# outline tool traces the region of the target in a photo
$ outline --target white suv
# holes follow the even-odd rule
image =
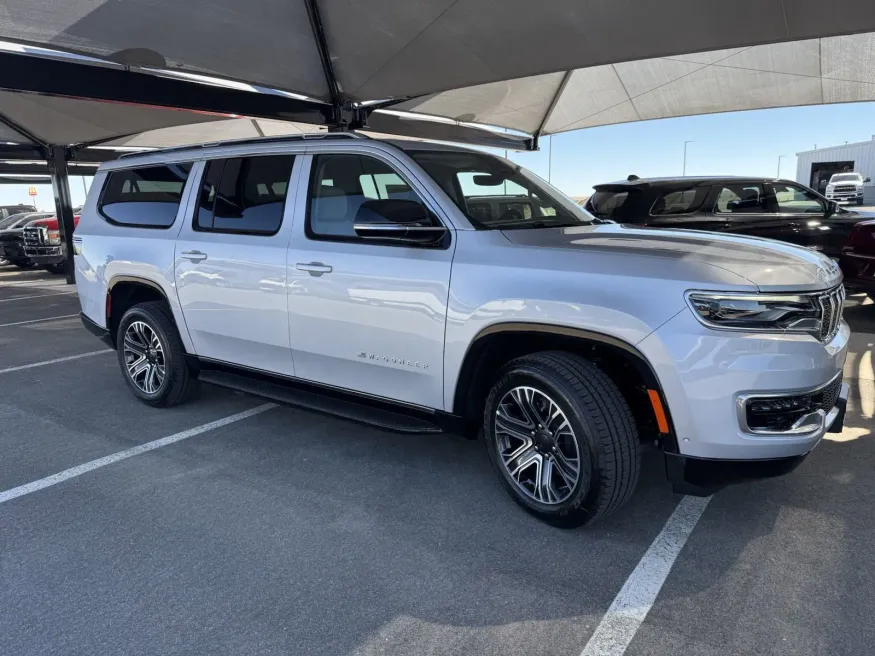
[[[200,379],[397,430],[420,432],[447,429],[482,438],[505,489],[527,510],[558,526],[580,525],[615,510],[630,497],[638,481],[642,447],[654,444],[666,454],[668,478],[682,491],[706,494],[730,482],[790,472],[829,430],[841,430],[847,389],[841,378],[850,332],[842,317],[843,281],[836,264],[816,252],[766,240],[603,224],[539,178],[511,162],[477,151],[411,141],[391,142],[335,133],[327,136],[236,142],[126,156],[99,168],[75,235],[76,276],[84,324],[116,349],[126,383],[140,400],[154,406],[172,405],[188,397]]]

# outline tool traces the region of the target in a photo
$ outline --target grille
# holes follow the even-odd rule
[[[854,192],[856,191],[856,187],[852,185],[840,185],[836,186],[834,191],[837,192]]]
[[[841,392],[842,376],[840,376],[813,396],[818,408],[828,412],[835,406]]]
[[[827,342],[833,338],[837,332],[842,318],[843,308],[843,303],[845,299],[845,288],[841,285],[818,297],[818,301],[821,307],[821,328],[820,333],[821,341]]]
[[[37,227],[29,227],[24,229],[24,241],[27,246],[37,246],[44,243],[44,238],[42,229]]]

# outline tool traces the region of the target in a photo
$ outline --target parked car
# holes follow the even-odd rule
[[[845,278],[847,289],[852,292],[865,293],[875,299],[875,221],[864,221],[856,225],[844,247],[840,260],[840,266]]]
[[[602,224],[538,177],[502,158],[458,147],[332,134],[318,138],[278,138],[124,156],[98,169],[74,238],[76,279],[84,326],[116,350],[123,377],[134,395],[149,406],[177,405],[192,394],[199,379],[408,433],[453,430],[483,438],[499,479],[516,502],[544,520],[561,526],[580,525],[613,512],[630,497],[638,481],[642,448],[655,444],[666,454],[668,478],[682,491],[705,495],[730,482],[787,473],[830,431],[841,431],[848,388],[841,380],[850,332],[842,317],[842,276],[835,262],[809,249],[746,237]],[[504,187],[532,199],[531,213],[503,206],[485,222],[476,207],[487,194]]]
[[[826,187],[826,198],[837,203],[854,203],[857,205],[864,205],[864,184],[871,182],[869,177],[864,178],[862,174],[855,172],[848,172],[846,173],[837,173],[832,175]]]
[[[29,212],[24,214],[13,215],[0,222],[0,260],[4,260],[6,264],[11,264],[20,268],[30,268],[35,265],[28,259],[24,249],[24,241],[23,236],[25,225],[48,215],[44,213]]]
[[[758,178],[707,177],[683,178],[637,179],[598,185],[586,205],[587,209],[596,216],[639,226],[680,228],[742,234],[779,240],[819,251],[830,257],[838,258],[853,227],[858,222],[875,217],[875,213],[845,210],[804,185],[789,181]]]
[[[61,239],[58,220],[55,216],[50,216],[28,224],[23,233],[24,251],[29,261],[54,274],[63,274],[65,270],[66,251]],[[78,225],[80,214],[74,214],[74,227]]]
[[[31,213],[36,210],[33,206],[25,204],[17,204],[13,205],[0,205],[0,221],[4,220],[12,216],[27,213]]]

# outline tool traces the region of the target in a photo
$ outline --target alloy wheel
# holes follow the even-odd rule
[[[142,321],[134,321],[128,327],[124,336],[123,350],[126,367],[129,376],[138,389],[147,394],[154,394],[160,390],[165,378],[165,354],[164,349],[156,333],[149,325]]]
[[[580,451],[577,439],[568,419],[557,403],[541,390],[526,386],[518,386],[508,391],[499,402],[494,419],[494,433],[501,462],[517,488],[525,495],[543,504],[555,505],[566,501],[573,493],[580,478]]]

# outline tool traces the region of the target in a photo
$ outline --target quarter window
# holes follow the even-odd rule
[[[294,161],[294,155],[267,155],[250,157],[208,161],[204,173],[194,224],[196,230],[203,231],[265,235],[276,234],[281,226],[288,186]]]
[[[715,211],[721,213],[744,214],[762,214],[768,212],[765,200],[765,196],[762,185],[756,184],[741,184],[737,185],[723,185],[716,200]]]
[[[386,164],[372,157],[347,154],[332,155],[316,155],[313,160],[306,233],[312,238],[333,239],[358,239],[354,226],[357,213],[362,204],[369,200],[386,200],[391,199],[416,201],[422,204],[418,195],[401,177]]]
[[[98,207],[99,213],[110,223],[123,226],[149,228],[168,228],[174,223],[182,197],[183,192],[191,167],[191,163],[179,163],[160,166],[153,166],[113,171],[108,174]]]

